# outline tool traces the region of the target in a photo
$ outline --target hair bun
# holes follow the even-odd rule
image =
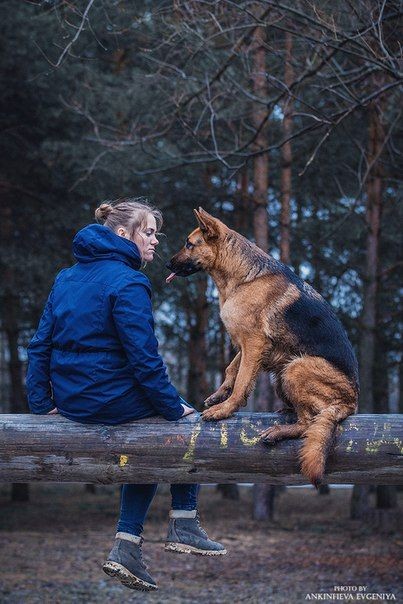
[[[112,205],[108,203],[102,203],[95,211],[95,217],[98,223],[104,223],[113,209]]]

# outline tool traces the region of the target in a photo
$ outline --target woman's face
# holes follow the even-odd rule
[[[133,239],[140,251],[141,258],[146,262],[150,262],[154,259],[155,249],[159,242],[156,236],[157,232],[157,224],[153,215],[148,213],[147,222],[145,226],[135,233]]]
[[[150,262],[154,259],[155,249],[159,242],[156,236],[157,232],[156,218],[152,214],[148,214],[146,226],[141,229],[135,233],[134,237],[134,241],[137,245],[139,249],[142,259],[146,262]]]
[[[156,220],[152,214],[148,214],[146,225],[134,234],[134,238],[130,238],[126,230],[121,227],[118,230],[118,234],[123,237],[130,239],[138,246],[142,260],[146,262],[150,262],[154,259],[155,249],[159,242],[157,238],[156,239],[157,229]]]

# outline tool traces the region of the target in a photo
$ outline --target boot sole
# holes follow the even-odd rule
[[[213,556],[226,555],[228,550],[205,550],[199,549],[193,546],[187,545],[180,543],[171,542],[167,542],[164,549],[171,552],[180,553],[199,555],[206,556]]]
[[[126,587],[136,590],[141,591],[154,591],[159,588],[155,585],[151,584],[137,577],[131,573],[122,565],[118,563],[110,561],[108,561],[103,564],[102,568],[105,573],[109,576],[116,578]]]

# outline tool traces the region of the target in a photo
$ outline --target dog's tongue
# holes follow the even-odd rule
[[[173,272],[166,278],[166,283],[169,283],[175,278],[176,274],[177,273]]]

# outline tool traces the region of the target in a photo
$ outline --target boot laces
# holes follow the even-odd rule
[[[137,544],[135,545],[138,545],[138,559],[142,567],[146,570],[147,570],[147,566],[144,561],[143,556],[142,546],[144,542],[144,541],[143,537],[140,537],[140,542]]]
[[[197,526],[200,531],[205,538],[208,538],[208,536],[206,532],[201,525],[200,518],[200,516],[198,512],[197,511],[195,519]]]

